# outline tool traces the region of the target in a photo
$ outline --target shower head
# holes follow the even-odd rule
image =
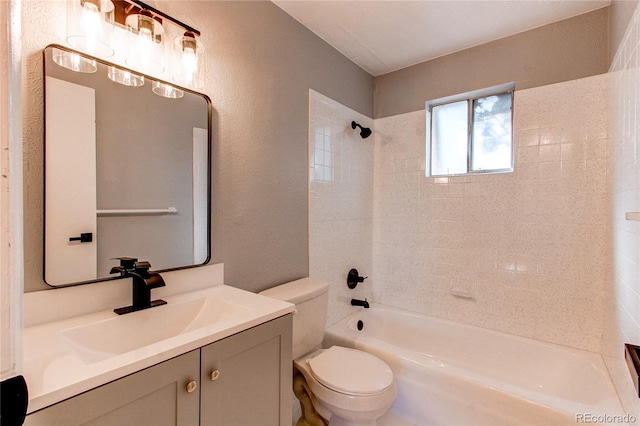
[[[364,139],[368,137],[372,134],[372,130],[369,128],[362,127],[362,126],[354,121],[352,121],[351,125],[352,129],[356,129],[356,127],[359,127],[361,129],[360,134],[360,136]]]

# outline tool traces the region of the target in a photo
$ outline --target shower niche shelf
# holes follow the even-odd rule
[[[640,221],[640,212],[627,212],[625,215],[626,220],[636,221]]]

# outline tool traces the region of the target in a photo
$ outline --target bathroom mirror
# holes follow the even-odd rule
[[[45,123],[45,186],[44,281],[54,287],[94,282],[118,277],[109,270],[119,262],[113,258],[127,256],[149,261],[153,271],[165,271],[208,263],[210,251],[211,103],[208,96],[171,85],[57,45],[50,45],[44,51]]]

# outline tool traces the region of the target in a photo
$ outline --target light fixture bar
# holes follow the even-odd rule
[[[172,17],[139,0],[123,0],[132,5],[136,7],[150,11],[151,13],[164,19],[168,20],[181,27],[187,31],[194,33],[196,36],[200,36],[200,32],[192,27],[183,23]]]

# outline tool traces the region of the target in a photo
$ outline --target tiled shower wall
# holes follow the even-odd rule
[[[620,45],[611,67],[612,89],[610,112],[610,134],[612,138],[610,168],[610,195],[613,263],[612,273],[605,297],[605,316],[602,353],[626,412],[638,415],[640,411],[640,403],[630,378],[623,356],[623,343],[640,344],[640,222],[625,220],[625,212],[640,212],[640,10],[637,6],[625,36]]]
[[[374,138],[362,139],[359,135],[359,129],[353,130],[350,122],[355,121],[365,127],[373,127],[373,120],[366,117],[316,92],[311,89],[309,108],[309,186],[309,270],[310,276],[324,278],[330,283],[327,325],[333,324],[356,309],[350,305],[351,298],[371,299],[373,281],[372,277],[373,173]],[[347,273],[352,268],[357,268],[361,275],[370,277],[351,291],[346,282]]]
[[[456,321],[598,352],[601,344],[604,287],[608,262],[606,217],[608,210],[606,194],[607,102],[608,76],[604,75],[516,92],[514,106],[515,167],[513,173],[437,178],[424,176],[425,130],[425,112],[421,111],[375,120],[376,149],[375,159],[373,259],[375,283],[374,301]]]
[[[609,259],[607,216],[607,94],[609,77],[605,75],[516,92],[514,109],[515,165],[514,173],[459,177],[425,178],[425,110],[381,119],[373,122],[313,91],[310,96],[310,274],[330,280],[331,296],[328,326],[351,312],[350,297],[371,297],[377,302],[483,327],[599,352],[601,344],[604,287]],[[353,117],[375,127],[374,140],[363,140],[348,126]],[[350,266],[371,277],[353,291],[348,290],[344,281]]]

